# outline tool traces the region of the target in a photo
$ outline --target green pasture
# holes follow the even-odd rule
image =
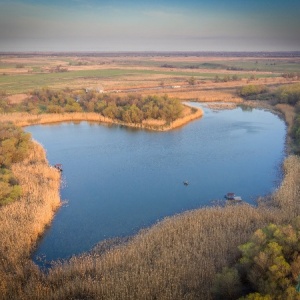
[[[145,60],[141,61],[134,62],[130,61],[124,61],[123,64],[133,64],[139,66],[145,66],[160,67],[165,64],[178,68],[192,67],[196,70],[199,69],[222,70],[226,70],[229,68],[235,68],[247,71],[251,71],[272,72],[279,73],[300,72],[300,60],[295,59],[291,58],[291,60],[282,60],[269,58],[267,59],[256,59],[254,58],[250,60],[239,60],[233,61],[227,60],[217,61],[208,61],[204,62],[194,61],[183,62],[173,61],[169,61],[165,63],[160,61]]]
[[[56,73],[43,73],[31,74],[9,75],[0,75],[0,90],[3,90],[10,94],[22,92],[26,92],[44,87],[54,87],[58,84],[65,84],[66,86],[74,80],[79,79],[99,78],[100,79],[112,77],[116,76],[131,75],[127,70],[116,70],[112,69],[110,70],[92,70],[76,71]]]
[[[163,69],[158,71],[154,70],[146,70],[124,69],[112,69],[90,70],[71,71],[55,73],[34,73],[10,75],[0,74],[0,91],[4,91],[9,94],[27,92],[35,89],[39,89],[46,86],[54,88],[58,85],[62,85],[66,86],[71,85],[72,81],[77,80],[99,79],[101,80],[114,77],[119,78],[137,75],[143,76],[144,75],[167,75],[171,77],[181,77],[181,79],[187,78],[193,76],[197,79],[214,79],[217,75],[221,79],[227,75],[220,72],[212,73],[199,72],[198,70],[193,70],[192,72],[188,72],[177,70],[167,70]],[[265,77],[271,77],[279,75],[277,74],[256,74],[256,78]],[[248,78],[252,75],[248,73],[235,74],[240,78]]]

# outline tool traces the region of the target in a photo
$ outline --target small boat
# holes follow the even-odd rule
[[[55,168],[61,172],[63,171],[62,164],[55,164],[54,167]]]
[[[189,183],[188,181],[184,181],[183,183],[186,187],[187,185],[188,187]]]
[[[226,200],[238,202],[242,202],[242,198],[240,196],[236,196],[235,193],[230,192],[228,193],[224,196]]]
[[[233,200],[235,196],[235,193],[231,192],[228,192],[224,197],[228,200]]]

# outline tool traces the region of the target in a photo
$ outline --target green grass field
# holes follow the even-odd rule
[[[172,77],[184,77],[182,79],[193,76],[197,79],[212,79],[218,76],[222,78],[229,74],[220,72],[212,73],[208,73],[196,71],[190,72],[174,70],[167,70],[163,68],[161,71],[153,70],[122,69],[112,69],[90,70],[71,71],[59,73],[34,73],[10,75],[0,75],[0,89],[10,94],[27,92],[44,87],[50,87],[52,88],[71,85],[76,80],[86,81],[90,79],[105,79],[118,78],[119,81],[124,77],[129,77],[135,75],[143,77],[147,75],[166,75]],[[256,77],[261,78],[278,76],[278,74],[257,74]],[[240,78],[248,78],[252,75],[248,73],[235,74]],[[34,70],[38,70],[37,66]]]

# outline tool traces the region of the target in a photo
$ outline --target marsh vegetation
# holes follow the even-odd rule
[[[298,156],[291,155],[284,161],[284,178],[279,188],[274,194],[259,200],[257,207],[246,205],[206,208],[167,218],[149,229],[144,230],[124,243],[109,241],[106,248],[104,243],[90,252],[63,262],[58,262],[45,274],[35,266],[29,257],[38,239],[52,220],[55,211],[61,204],[59,197],[60,173],[48,165],[44,151],[40,145],[33,143],[22,160],[12,161],[2,177],[4,182],[17,182],[22,191],[18,200],[0,208],[0,242],[0,294],[3,299],[212,299],[223,285],[216,284],[216,278],[220,278],[223,269],[233,278],[232,282],[236,288],[237,272],[223,268],[234,266],[244,254],[251,266],[251,276],[250,281],[258,276],[269,280],[253,262],[262,263],[249,254],[245,255],[247,246],[243,246],[241,253],[238,246],[247,243],[261,242],[262,254],[267,252],[263,245],[268,245],[269,238],[274,239],[274,232],[278,231],[278,236],[285,232],[294,238],[294,229],[285,225],[293,223],[300,214],[300,161]],[[240,77],[240,72],[246,72],[248,77],[237,82],[215,83],[212,87],[208,81],[221,73],[207,72],[205,76],[191,68],[174,72],[166,69],[143,71],[138,72],[111,70],[105,74],[111,79],[106,81],[107,87],[113,86],[112,77],[124,80],[123,75],[156,75],[158,82],[165,80],[171,83],[186,82],[186,76],[192,76],[201,81],[206,88],[229,87],[235,91],[237,86],[243,86],[250,78],[249,70],[258,74],[255,84],[273,85],[298,80],[294,77],[283,77],[281,73],[298,72],[299,66],[298,58],[279,59],[273,58],[261,59],[253,58],[223,62],[220,58],[217,65],[203,65],[198,68],[222,69],[225,75],[233,70],[224,71],[223,65],[244,71],[234,70]],[[6,75],[1,76],[1,88],[5,87],[8,93],[25,92],[50,83],[55,88],[64,88],[75,79],[74,86],[92,84],[96,86],[99,79],[105,77],[102,71],[78,71],[70,72],[71,68],[87,68],[91,65],[74,65],[60,56],[49,60],[54,65],[60,64],[57,60],[63,61],[62,65],[68,65],[68,72],[51,73],[44,69],[44,61],[30,65],[29,61],[1,57],[1,67]],[[293,113],[298,114],[299,101],[294,101],[294,87],[286,87],[278,97],[281,103],[292,109]],[[178,58],[162,58],[146,59],[146,63],[153,68],[164,63],[172,64]],[[293,145],[298,146],[299,115],[293,119],[291,134]],[[293,262],[286,257],[289,264],[294,266],[288,278],[293,286],[298,270],[298,257]],[[267,297],[268,289],[260,289],[260,281],[251,286],[252,291]],[[180,97],[195,95],[195,85],[192,90],[175,91]],[[151,87],[151,79],[143,77],[143,84]],[[271,295],[274,299],[283,299],[283,293]],[[234,93],[227,93],[228,99],[234,99]],[[272,251],[267,253],[274,253],[279,249],[276,244]],[[16,68],[17,63],[25,64],[23,68]],[[182,64],[187,65],[187,59],[181,58]],[[295,254],[299,257],[299,249],[293,250]],[[202,90],[198,93],[203,93],[209,98],[209,94]],[[219,94],[212,99],[223,99]],[[279,266],[271,261],[273,269]],[[15,74],[16,70],[28,74]],[[274,272],[275,279],[282,278]],[[193,58],[194,62],[199,64],[199,59]],[[289,295],[299,297],[293,291]],[[125,88],[133,84],[132,80]],[[15,180],[11,180],[11,171]],[[271,277],[271,284],[275,280]],[[170,90],[169,95],[175,92]],[[110,58],[109,63],[114,64]]]

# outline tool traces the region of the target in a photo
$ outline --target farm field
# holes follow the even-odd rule
[[[53,89],[97,89],[107,93],[118,93],[122,95],[136,93],[144,95],[155,94],[164,94],[184,100],[240,102],[241,100],[235,93],[237,87],[249,84],[273,86],[292,82],[296,80],[283,78],[283,74],[300,73],[300,58],[296,56],[278,57],[266,56],[244,57],[233,55],[225,58],[221,56],[205,56],[189,54],[155,54],[151,55],[140,53],[135,55],[131,54],[71,54],[60,55],[54,54],[35,55],[31,54],[0,55],[0,89],[2,93],[7,95],[26,94],[36,89],[40,89],[45,87]]]

